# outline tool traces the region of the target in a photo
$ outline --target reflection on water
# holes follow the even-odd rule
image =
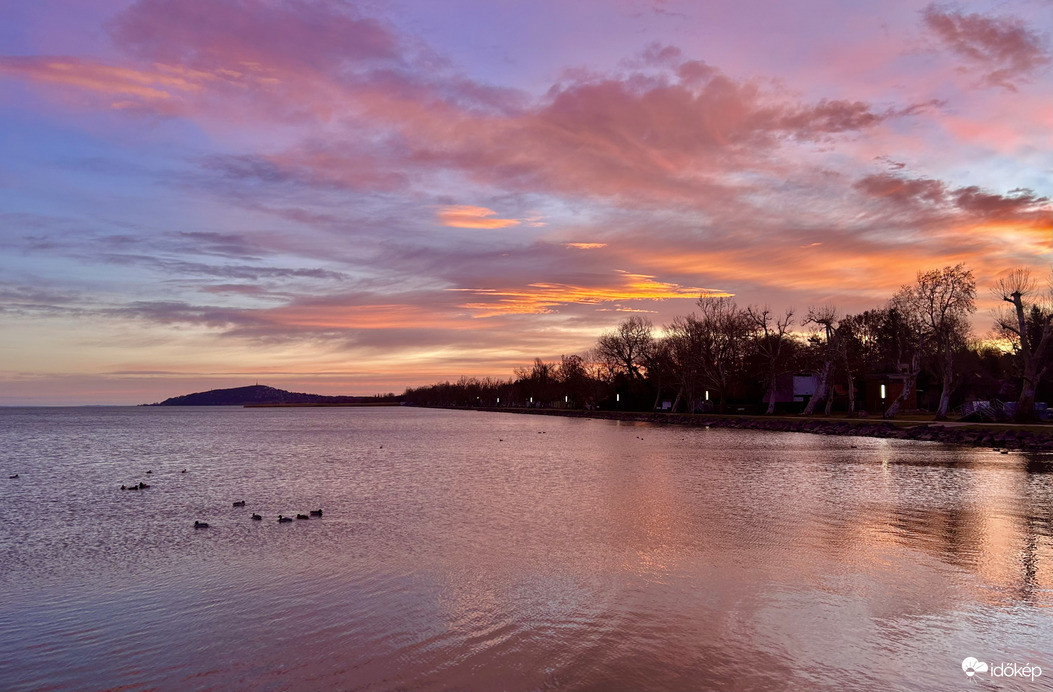
[[[919,442],[733,430],[665,428],[616,422],[409,409],[137,409],[0,409],[0,689],[390,690],[825,689],[955,689],[966,683],[962,658],[1037,664],[1049,671],[1034,681],[974,677],[984,689],[1053,689],[1053,463],[1048,455],[1009,454]],[[322,507],[325,517],[279,525],[275,518]],[[147,491],[121,491],[118,486],[145,480]]]

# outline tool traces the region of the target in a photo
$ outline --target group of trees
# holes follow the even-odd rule
[[[642,410],[664,408],[675,411],[726,410],[728,406],[771,413],[792,407],[785,398],[786,381],[794,375],[810,374],[815,393],[795,409],[808,415],[820,411],[829,414],[835,405],[851,414],[859,413],[858,394],[877,376],[895,377],[898,391],[881,415],[893,418],[916,399],[943,419],[965,398],[1015,400],[1017,420],[1032,419],[1036,397],[1053,362],[1053,303],[1026,268],[1007,273],[992,286],[991,295],[1006,305],[994,315],[994,339],[975,341],[970,324],[976,308],[976,280],[964,264],[920,273],[913,283],[902,286],[884,306],[855,314],[843,314],[832,305],[812,306],[800,317],[792,308],[778,313],[765,306],[739,307],[731,297],[700,296],[697,312],[679,316],[659,331],[644,316],[634,315],[600,336],[591,352],[549,363],[537,358],[531,367],[518,369],[511,380],[469,378],[405,391],[406,402],[431,405],[538,406],[598,407]],[[918,398],[920,384],[925,386],[925,397]]]

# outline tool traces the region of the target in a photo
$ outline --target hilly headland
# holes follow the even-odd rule
[[[145,406],[241,406],[246,407],[301,406],[363,406],[398,405],[402,399],[393,394],[373,396],[337,396],[292,392],[264,385],[256,384],[242,387],[212,390],[173,397]]]

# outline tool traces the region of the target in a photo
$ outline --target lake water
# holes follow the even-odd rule
[[[150,408],[0,409],[0,690],[857,690],[980,689],[1053,690],[1053,457],[906,441],[701,428],[695,429],[537,416],[397,408]],[[325,516],[279,524],[276,517],[322,508]],[[961,667],[967,656],[989,664],[970,679]],[[1004,674],[1029,663],[1033,677]],[[148,490],[119,490],[145,480]]]

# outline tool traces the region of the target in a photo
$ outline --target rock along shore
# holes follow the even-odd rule
[[[716,414],[683,414],[605,411],[590,411],[567,409],[537,409],[473,407],[469,410],[645,422],[649,423],[746,429],[768,431],[875,437],[937,442],[969,446],[1044,452],[1053,452],[1053,426],[1043,425],[929,423],[859,419],[830,419],[720,415]]]

